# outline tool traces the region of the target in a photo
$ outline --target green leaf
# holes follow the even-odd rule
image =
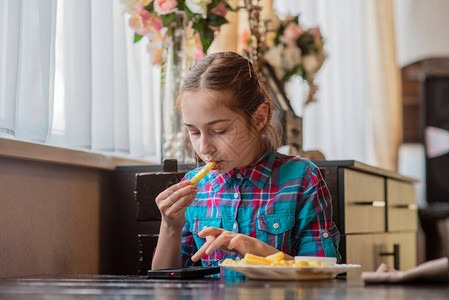
[[[282,80],[284,82],[288,82],[291,78],[292,76],[297,75],[301,76],[304,79],[306,79],[306,76],[304,68],[303,69],[302,65],[298,65],[293,69],[291,70],[286,72],[283,77]]]
[[[282,36],[284,31],[286,27],[286,24],[283,24],[281,23],[276,33],[275,40],[274,39],[274,44],[277,45],[281,43],[280,41],[280,37]]]
[[[228,23],[228,21],[224,17],[214,14],[210,13],[208,16],[207,21],[208,19],[208,23],[210,26],[219,27],[224,24]]]
[[[136,32],[134,35],[134,43],[136,43],[140,41],[143,37],[142,35],[138,35]]]
[[[312,35],[306,32],[300,36],[296,42],[298,47],[301,49],[303,55],[305,55],[315,53],[317,47],[316,47],[314,39]]]
[[[165,27],[169,27],[175,20],[175,14],[174,12],[166,15],[161,15],[161,19],[163,24]]]
[[[149,11],[150,13],[154,12],[154,5],[152,0],[146,7],[145,5],[145,10]]]
[[[196,30],[198,32],[200,32],[204,30],[205,26],[205,22],[199,21],[201,22],[197,22],[193,23],[192,28]]]
[[[294,17],[292,21],[299,25],[299,15],[298,15]]]
[[[199,15],[194,13],[186,6],[185,5],[184,10],[189,20],[193,18],[197,15]]]
[[[225,2],[225,6],[228,11],[234,12],[237,10],[233,8],[232,8],[229,3],[225,1],[224,4]]]
[[[177,0],[177,9],[182,11],[182,9],[183,11],[186,6],[187,8],[187,5],[186,5],[184,0]]]
[[[201,41],[203,48],[203,52],[206,53],[212,43],[214,39],[214,31],[207,26],[206,25],[206,24],[202,22],[198,22],[196,28],[194,23],[193,27],[194,29],[199,32]]]

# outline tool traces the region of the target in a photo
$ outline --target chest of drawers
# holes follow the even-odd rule
[[[342,254],[343,263],[360,264],[362,268],[347,275],[357,275],[364,271],[374,271],[382,262],[398,269],[406,270],[416,266],[416,259],[417,209],[414,185],[415,180],[390,171],[374,167],[352,160],[343,161],[313,161],[324,172],[326,181],[332,197],[333,213],[333,218],[341,233],[340,253]]]

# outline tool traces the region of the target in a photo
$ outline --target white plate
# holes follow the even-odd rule
[[[221,267],[241,273],[251,279],[280,280],[305,280],[328,279],[336,277],[336,275],[346,272],[352,269],[360,268],[360,265],[348,264],[337,264],[333,266],[320,267],[298,266],[277,266],[255,265],[236,265],[220,264]]]

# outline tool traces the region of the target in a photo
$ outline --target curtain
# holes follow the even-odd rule
[[[373,13],[367,15],[368,30],[367,35],[371,37],[368,41],[369,72],[368,97],[372,111],[374,123],[374,139],[376,147],[376,155],[379,165],[385,168],[393,170],[397,170],[398,155],[399,147],[402,142],[402,103],[400,71],[396,56],[394,29],[394,21],[393,0],[368,0],[367,5],[368,11]]]
[[[36,142],[44,142],[48,137],[51,127],[54,84],[54,54],[56,10],[56,0],[0,0],[0,136],[5,137],[23,139]]]
[[[400,101],[398,94],[398,87],[394,47],[392,8],[386,1],[374,1],[343,0],[337,1],[315,0],[274,0],[274,8],[280,15],[300,14],[300,21],[307,27],[319,25],[325,40],[325,46],[328,56],[316,79],[318,85],[317,102],[310,104],[302,110],[301,103],[303,95],[296,91],[301,90],[301,82],[297,79],[292,81],[286,88],[289,96],[299,114],[303,116],[304,127],[303,132],[305,150],[317,149],[324,153],[328,160],[352,159],[390,169],[395,169],[397,148],[399,143],[401,116],[397,108]]]
[[[144,40],[137,44],[132,43],[134,34],[127,24],[127,17],[124,13],[124,7],[119,0],[66,0],[59,3],[58,16],[57,48],[60,54],[57,61],[57,70],[61,80],[57,88],[58,93],[57,106],[59,119],[55,120],[51,143],[69,147],[91,150],[96,152],[111,153],[156,161],[160,160],[159,147],[160,108],[158,101],[160,70],[150,65],[150,58]]]
[[[14,138],[26,141],[38,142],[65,147],[160,162],[160,106],[159,101],[160,69],[151,65],[145,40],[133,45],[134,34],[128,24],[128,17],[124,13],[124,5],[118,0],[111,1],[107,0],[0,0],[0,71],[0,137]]]

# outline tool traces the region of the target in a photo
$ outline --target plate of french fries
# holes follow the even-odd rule
[[[360,268],[360,265],[348,264],[336,264],[336,258],[324,257],[298,256],[293,260],[286,260],[283,252],[278,252],[272,255],[264,257],[248,253],[241,260],[225,259],[220,265],[221,267],[238,272],[251,279],[278,280],[305,280],[328,279],[334,278],[339,274],[356,268]]]

